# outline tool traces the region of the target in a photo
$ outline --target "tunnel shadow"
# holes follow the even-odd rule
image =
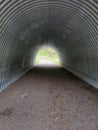
[[[59,120],[59,125],[57,121],[56,125],[61,126],[66,119],[65,116],[68,120],[71,116],[71,118],[69,122],[70,122],[74,123],[74,119],[75,117],[75,122],[79,122],[81,124],[87,129],[87,125],[93,124],[95,124],[95,120],[97,120],[97,116],[96,114],[94,119],[92,118],[94,114],[93,109],[97,114],[98,106],[98,97],[94,90],[92,92],[92,90],[89,85],[72,74],[62,67],[53,66],[49,67],[37,66],[35,67],[29,71],[17,81],[14,83],[3,92],[0,96],[0,103],[1,105],[3,101],[6,104],[5,107],[1,107],[1,114],[7,111],[9,112],[10,108],[12,110],[10,116],[9,120],[12,119],[16,121],[16,117],[20,119],[19,120],[21,123],[25,115],[31,122],[33,115],[34,117],[34,122],[38,122],[38,124],[43,120],[46,115],[47,121],[45,118],[45,123],[47,123],[52,120],[57,119],[53,117],[55,116],[60,119]],[[27,94],[26,98],[21,98],[21,94],[22,96],[23,94]],[[3,118],[7,117],[6,116],[5,114]],[[84,114],[85,114],[87,118],[85,118]],[[43,115],[44,116],[39,116],[39,115]],[[89,123],[90,120],[90,124]]]
[[[32,69],[25,74],[25,77],[26,75],[28,79],[31,79],[31,77],[33,81],[33,78],[39,79],[44,82],[45,81],[54,82],[54,81],[59,82],[59,80],[62,84],[64,82],[66,83],[64,87],[67,88],[67,84],[66,86],[67,83],[71,85],[68,86],[68,88],[71,86],[75,86],[75,84],[78,90],[78,87],[84,89],[93,93],[98,94],[98,89],[95,88],[89,84],[82,80],[78,77],[64,68],[64,67],[57,65],[59,66],[55,65],[51,66],[46,66],[41,65],[33,67],[33,69]]]
[[[59,66],[44,66],[40,65],[42,66],[35,66],[21,77],[2,92],[2,94],[7,92],[13,93],[13,91],[20,91],[19,93],[23,91],[33,91],[33,89],[41,89],[48,90],[46,89],[53,90],[57,90],[55,89],[62,91],[77,91],[75,92],[82,91],[86,91],[87,93],[91,93],[95,97],[97,102],[98,102],[98,89],[96,89],[92,86],[87,83],[76,76],[74,75],[63,67]]]

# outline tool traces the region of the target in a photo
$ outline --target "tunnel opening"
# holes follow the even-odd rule
[[[61,66],[60,56],[58,50],[57,49],[53,47],[48,45],[49,46],[45,45],[41,47],[40,47],[37,52],[34,59],[34,65],[41,66],[46,66],[44,67],[49,66]]]

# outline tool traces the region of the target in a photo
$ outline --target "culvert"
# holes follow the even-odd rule
[[[61,57],[61,62],[63,67],[64,67],[78,76],[82,79],[98,89],[98,0],[17,0],[19,1],[13,0],[14,1],[8,0],[1,0],[0,9],[1,7],[0,16],[0,90],[4,89],[18,78],[33,66],[32,61],[32,56],[34,57],[37,49],[44,44],[49,44],[54,47],[58,49]]]

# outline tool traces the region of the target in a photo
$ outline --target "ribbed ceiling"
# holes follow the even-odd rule
[[[98,0],[1,0],[0,8],[0,66],[0,74],[1,74],[0,78],[1,90],[5,88],[19,77],[26,71],[33,66],[33,60],[38,49],[43,45],[48,44],[56,48],[59,52],[61,59],[62,66],[69,70],[93,86],[98,87]]]

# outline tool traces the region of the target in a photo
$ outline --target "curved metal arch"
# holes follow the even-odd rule
[[[13,0],[14,1],[6,0],[2,0],[0,5],[1,9],[0,23],[1,27],[0,37],[0,56],[1,54],[0,61],[0,90],[2,90],[7,87],[7,86],[18,78],[26,71],[32,67],[31,62],[32,55],[35,56],[36,50],[39,46],[43,45],[46,41],[46,44],[50,44],[57,47],[60,52],[62,65],[63,66],[93,86],[98,88],[98,30],[98,2],[95,0],[89,0],[85,1],[79,0],[32,0],[25,1],[23,0],[19,1]]]

